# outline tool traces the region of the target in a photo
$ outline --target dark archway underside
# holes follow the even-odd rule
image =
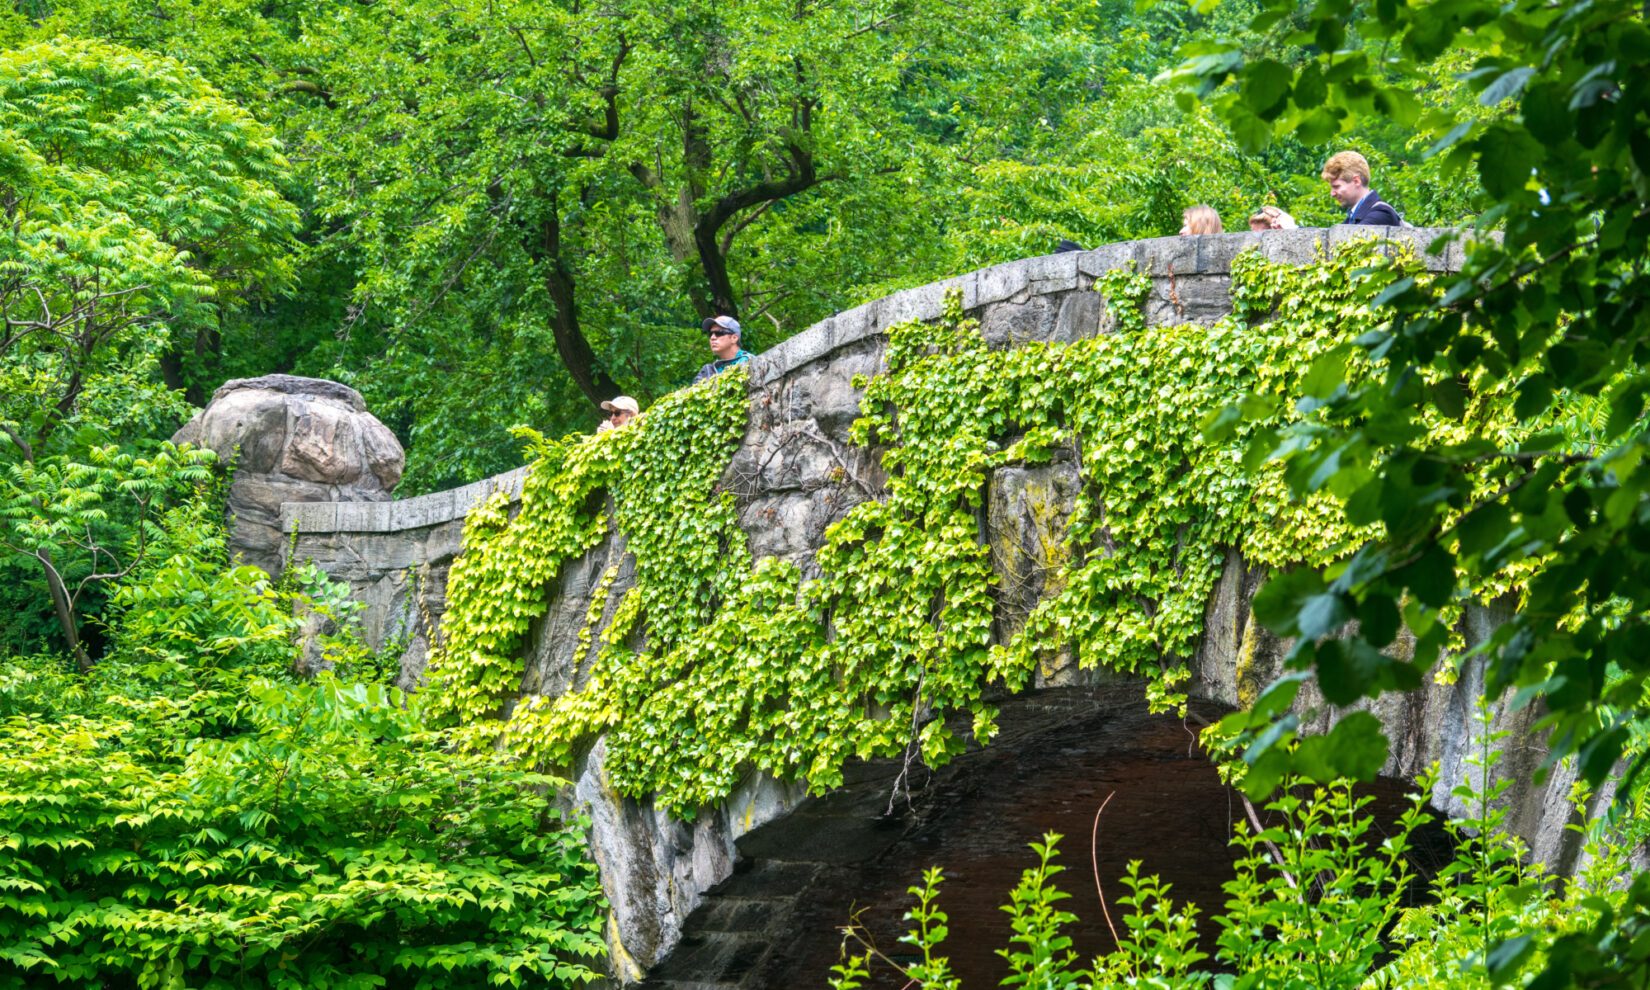
[[[1233,878],[1232,827],[1246,815],[1239,796],[1225,786],[1196,741],[1197,728],[1225,713],[1218,705],[1195,703],[1189,719],[1148,714],[1138,684],[1121,682],[1101,687],[1046,690],[1005,701],[1001,734],[988,748],[973,748],[938,771],[892,759],[850,766],[845,786],[740,839],[741,869],[712,890],[688,919],[679,946],[650,972],[646,987],[824,987],[841,950],[841,927],[856,917],[881,950],[898,961],[909,958],[903,916],[916,902],[908,891],[931,865],[944,870],[939,906],[950,916],[944,951],[968,986],[995,986],[1009,971],[997,950],[1008,946],[1009,918],[1000,908],[1037,855],[1027,845],[1050,832],[1062,834],[1056,886],[1072,896],[1059,905],[1080,918],[1068,931],[1084,961],[1113,947],[1095,885],[1096,860],[1114,922],[1120,923],[1119,882],[1131,860],[1172,884],[1172,898],[1200,905],[1204,948],[1212,951],[1215,929],[1207,917],[1226,900],[1222,885]],[[1374,814],[1384,828],[1405,808],[1406,782],[1383,779],[1374,789]],[[1428,873],[1448,856],[1443,837],[1434,830],[1419,843],[1417,866]],[[898,990],[907,980],[880,964],[870,985]],[[1109,795],[1096,843],[1090,844],[1096,813]]]

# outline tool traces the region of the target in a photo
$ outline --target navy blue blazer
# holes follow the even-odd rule
[[[1381,200],[1382,199],[1372,190],[1347,218],[1346,223],[1357,225],[1369,225],[1402,226],[1402,221],[1393,207]]]

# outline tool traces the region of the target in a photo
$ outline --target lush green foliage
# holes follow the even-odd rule
[[[291,275],[286,247],[297,213],[273,188],[287,167],[269,131],[178,62],[97,42],[60,40],[0,53],[0,204],[8,217],[0,248],[0,544],[11,555],[6,570],[28,575],[27,594],[53,607],[58,646],[70,650],[84,669],[91,659],[80,641],[82,591],[101,602],[100,583],[123,572],[121,543],[143,541],[145,496],[115,499],[110,470],[123,474],[128,495],[163,484],[172,453],[132,464],[130,445],[173,429],[186,407],[157,372],[170,347],[215,333],[223,312],[260,285],[279,285]]]
[[[179,62],[94,41],[58,40],[0,54],[0,128],[7,148],[0,169],[8,234],[0,244],[0,302],[8,321],[0,344],[5,400],[0,417],[16,448],[6,458],[44,456],[64,449],[53,436],[72,437],[77,427],[153,430],[151,403],[171,414],[148,372],[171,336],[193,349],[197,337],[214,333],[222,309],[257,287],[279,287],[290,278],[289,236],[298,216],[276,189],[288,166],[269,130]]]
[[[164,512],[145,561],[114,595],[116,618],[109,655],[88,675],[70,674],[54,657],[7,658],[0,697],[0,981],[36,984],[231,987],[573,985],[595,977],[587,960],[602,953],[602,898],[577,830],[560,823],[546,791],[560,783],[487,755],[465,755],[425,728],[421,710],[383,684],[323,674],[311,681],[293,679],[295,610],[310,606],[303,589],[272,585],[260,570],[228,564],[219,501],[198,497]]]
[[[1381,527],[1339,575],[1300,572],[1269,588],[1265,621],[1281,631],[1302,633],[1290,664],[1330,681],[1347,701],[1394,687],[1367,617],[1405,611],[1424,665],[1436,659],[1449,631],[1424,613],[1470,597],[1495,575],[1520,566],[1538,571],[1516,600],[1516,612],[1480,650],[1489,658],[1489,693],[1516,690],[1519,705],[1543,698],[1556,758],[1575,753],[1589,783],[1609,777],[1647,720],[1650,512],[1645,405],[1650,327],[1644,259],[1650,247],[1650,146],[1645,143],[1650,34],[1640,5],[1614,0],[1575,3],[1401,2],[1362,7],[1332,0],[1295,12],[1293,4],[1271,3],[1250,27],[1320,47],[1297,68],[1246,56],[1239,43],[1211,45],[1185,68],[1210,90],[1230,76],[1236,83],[1211,97],[1247,145],[1260,146],[1276,131],[1322,141],[1373,113],[1416,124],[1446,171],[1476,178],[1485,221],[1501,224],[1505,239],[1477,241],[1461,274],[1428,282],[1407,278],[1371,288],[1373,302],[1391,307],[1389,322],[1355,342],[1376,373],[1343,382],[1339,369],[1328,369],[1313,396],[1321,415],[1309,425],[1259,436],[1258,454],[1283,461],[1294,493],[1333,499],[1351,524]],[[1518,420],[1535,424],[1569,396],[1596,396],[1591,415],[1569,419],[1570,430],[1511,435],[1485,429],[1466,412],[1486,394],[1505,393]],[[1463,80],[1479,95],[1480,112],[1422,111],[1406,87],[1441,62],[1472,62]],[[1255,746],[1249,758],[1272,769],[1255,783],[1261,789],[1289,764],[1283,749]],[[1319,642],[1315,634],[1354,615],[1366,622],[1348,641]],[[1387,57],[1378,65],[1350,46],[1351,31],[1380,40]],[[1444,442],[1420,425],[1436,416],[1459,422],[1463,433]],[[1279,706],[1264,703],[1256,716],[1231,725],[1260,731]],[[1640,748],[1626,774],[1632,781],[1650,764]],[[1348,652],[1361,652],[1367,663],[1346,664]]]
[[[914,322],[890,329],[885,373],[868,382],[855,438],[885,450],[886,495],[856,506],[829,530],[817,557],[823,575],[804,584],[791,563],[765,559],[751,566],[729,495],[714,488],[745,422],[744,391],[733,378],[673,396],[624,430],[562,445],[545,445],[514,520],[504,495],[475,511],[455,570],[435,703],[457,723],[508,715],[503,731],[528,760],[566,764],[597,731],[606,730],[607,774],[625,794],[650,795],[681,814],[726,796],[749,768],[830,788],[847,756],[891,755],[913,745],[933,764],[960,746],[936,713],[968,711],[982,741],[994,733],[988,687],[1022,687],[1049,654],[1072,650],[1084,665],[1147,674],[1153,704],[1175,708],[1226,547],[1240,547],[1251,562],[1276,566],[1343,560],[1368,533],[1335,523],[1324,502],[1292,502],[1282,472],[1242,458],[1245,436],[1211,442],[1201,431],[1203,412],[1251,393],[1280,397],[1311,391],[1379,319],[1360,301],[1363,284],[1407,278],[1414,262],[1389,261],[1372,245],[1354,245],[1333,261],[1293,268],[1244,254],[1234,266],[1235,315],[1216,324],[1145,329],[1136,309],[1145,282],[1131,271],[1104,277],[1118,331],[1075,343],[990,351],[955,299],[938,327]],[[977,521],[991,471],[1046,464],[1056,457],[1075,460],[1085,488],[1070,521],[1048,520],[1054,565],[1044,600],[1016,622],[1012,641],[993,645],[998,583]],[[637,586],[611,607],[602,593],[581,639],[601,641],[586,684],[560,697],[514,699],[520,689],[524,636],[560,566],[595,545],[607,526],[601,492],[612,492],[615,522],[637,562]],[[1502,403],[1473,407],[1488,429],[1520,429]],[[1269,420],[1244,429],[1277,428],[1305,414],[1272,404]],[[1396,684],[1419,685],[1419,667],[1385,663]],[[1458,425],[1440,418],[1428,426],[1447,438]],[[1372,718],[1347,720],[1367,736]]]
[[[407,0],[317,10],[295,4],[31,1],[0,13],[0,643],[63,648],[90,668],[106,635],[108,662],[89,678],[66,678],[40,658],[0,676],[0,705],[15,741],[6,791],[45,838],[8,849],[47,917],[13,914],[15,962],[204,981],[213,972],[326,972],[334,983],[392,959],[385,945],[420,942],[437,919],[500,953],[462,979],[553,974],[591,947],[588,871],[563,839],[533,839],[531,789],[545,782],[478,758],[448,755],[409,713],[350,679],[301,686],[280,676],[298,584],[276,591],[223,561],[208,524],[176,506],[201,471],[197,456],[153,448],[186,409],[229,373],[286,370],[328,374],[361,386],[411,446],[409,489],[432,488],[510,465],[504,426],[523,420],[554,432],[587,419],[589,397],[663,392],[701,358],[695,320],[713,309],[739,312],[751,347],[898,286],[1054,247],[1171,231],[1194,201],[1216,204],[1231,226],[1274,197],[1305,223],[1336,218],[1316,177],[1321,143],[1337,139],[1369,154],[1378,188],[1420,224],[1469,216],[1506,232],[1481,244],[1459,277],[1351,261],[1302,273],[1257,266],[1238,274],[1239,317],[1217,327],[1143,333],[1130,304],[1139,278],[1121,273],[1103,284],[1121,334],[1070,347],[991,355],[953,318],[896,332],[860,436],[884,444],[897,471],[886,498],[848,517],[822,550],[820,580],[805,584],[788,564],[749,565],[729,495],[714,487],[744,419],[735,378],[661,402],[634,429],[586,443],[534,444],[540,463],[521,517],[486,508],[456,578],[443,720],[511,715],[503,726],[522,753],[564,762],[598,730],[620,786],[680,809],[717,799],[747,766],[829,787],[846,757],[918,748],[933,762],[957,746],[933,714],[972,711],[981,738],[990,736],[987,685],[1024,683],[1050,650],[1149,675],[1158,704],[1173,705],[1217,564],[1211,548],[1240,541],[1252,561],[1297,567],[1256,602],[1258,618],[1296,641],[1296,670],[1223,731],[1250,748],[1247,787],[1372,770],[1385,754],[1372,718],[1302,740],[1276,721],[1308,672],[1339,703],[1415,684],[1453,637],[1466,601],[1514,593],[1518,612],[1486,645],[1492,691],[1543,699],[1560,753],[1596,783],[1629,752],[1645,767],[1650,462],[1645,457],[1649,42],[1642,6],[1622,0],[1286,0],[1136,10],[1128,0],[947,8],[876,0],[802,9],[764,2],[590,7],[556,0],[434,4]],[[1534,974],[1538,982],[1633,975],[1642,962],[1648,887],[1572,904],[1558,921],[1492,849],[1444,892],[1436,922],[1402,921],[1410,960],[1384,970],[1397,983],[1472,948],[1486,976]],[[1086,481],[1048,597],[1008,644],[992,649],[991,551],[973,538],[990,471],[1070,458]],[[636,586],[610,602],[610,573],[581,636],[589,681],[569,696],[513,704],[528,619],[558,567],[594,545],[607,525],[603,493],[642,564]],[[1183,917],[1139,879],[1137,955],[1104,966],[1135,979],[1148,955],[1178,961],[1163,978],[1194,980]],[[1016,896],[1028,983],[1077,980],[1053,947],[1060,916],[1041,874]],[[230,800],[284,801],[279,772],[318,782],[293,815],[307,830],[223,817]],[[345,904],[379,879],[350,873],[353,849],[394,880],[398,913]],[[1148,82],[1197,33],[1180,100]],[[195,900],[167,899],[175,871],[209,863],[214,879]],[[497,931],[548,931],[573,953],[536,956]],[[396,950],[424,976],[460,962],[442,948]],[[412,768],[450,765],[494,795],[423,779]],[[512,906],[480,907],[472,887],[502,884],[517,894]],[[1382,905],[1347,902],[1343,928],[1388,916]],[[140,923],[90,897],[145,896]],[[333,654],[368,679],[376,665],[357,644]],[[119,801],[145,801],[164,815],[120,820]],[[538,841],[574,884],[543,878]],[[1420,639],[1414,655],[1392,648],[1400,621]],[[1239,320],[1270,317],[1269,334],[1240,333]],[[1198,408],[1230,404],[1200,435]],[[87,790],[106,768],[126,789]],[[1328,961],[1353,973],[1368,950]]]
[[[1168,885],[1139,874],[1136,860],[1123,877],[1116,948],[1086,965],[1071,948],[1070,926],[1079,919],[1055,906],[1068,895],[1053,885],[1056,834],[1031,845],[1038,857],[1004,907],[1013,929],[1002,955],[1013,973],[1005,985],[1083,990],[1117,985],[1181,989],[1254,990],[1261,988],[1443,988],[1514,985],[1548,988],[1603,985],[1639,986],[1650,971],[1646,947],[1599,938],[1620,923],[1636,937],[1650,918],[1650,876],[1624,883],[1645,822],[1642,795],[1627,802],[1632,820],[1603,818],[1573,826],[1589,834],[1589,865],[1559,893],[1525,860],[1528,850],[1505,830],[1505,810],[1495,810],[1508,780],[1493,782],[1503,740],[1490,730],[1490,708],[1480,706],[1477,756],[1469,758],[1469,774],[1453,789],[1467,811],[1446,825],[1455,840],[1455,856],[1434,873],[1426,903],[1414,904],[1411,835],[1428,820],[1420,795],[1383,836],[1372,833],[1372,820],[1346,780],[1325,786],[1289,779],[1256,816],[1259,831],[1240,818],[1232,844],[1240,852],[1224,909],[1212,915],[1218,931],[1213,961],[1198,948],[1194,930],[1199,906],[1172,902]],[[941,953],[947,919],[937,900],[941,872],[931,868],[907,918],[915,924],[903,941],[920,953],[922,963],[902,966],[876,945],[857,921],[845,928],[844,952],[831,986],[853,990],[889,967],[924,990],[955,990],[962,985]],[[1564,974],[1548,962],[1572,964],[1586,969]]]
[[[0,549],[39,568],[46,577],[61,629],[83,673],[92,661],[78,639],[84,597],[98,598],[149,561],[151,539],[157,538],[156,521],[169,502],[190,487],[209,480],[213,453],[165,444],[152,457],[137,457],[112,446],[90,448],[83,463],[63,456],[12,463],[0,481]]]

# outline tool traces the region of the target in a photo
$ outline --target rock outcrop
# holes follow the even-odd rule
[[[227,508],[233,520],[229,545],[240,560],[276,575],[281,567],[280,507],[286,503],[387,501],[402,475],[405,454],[394,434],[367,410],[362,396],[354,389],[333,381],[278,374],[229,381],[215,391],[208,405],[171,438],[211,449],[235,471],[227,495]]]

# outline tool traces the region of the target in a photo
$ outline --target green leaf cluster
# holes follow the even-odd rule
[[[1642,876],[1625,884],[1643,827],[1642,792],[1630,804],[1637,817],[1585,818],[1586,792],[1571,795],[1591,862],[1569,885],[1555,886],[1527,861],[1528,850],[1507,832],[1502,794],[1511,783],[1501,767],[1501,735],[1490,730],[1491,708],[1480,705],[1469,773],[1453,790],[1465,811],[1445,824],[1455,848],[1440,864],[1421,855],[1414,837],[1432,818],[1422,807],[1434,781],[1428,774],[1394,822],[1380,827],[1348,780],[1317,786],[1293,777],[1234,826],[1235,878],[1223,885],[1228,899],[1213,913],[1215,974],[1197,967],[1210,958],[1197,947],[1196,904],[1175,904],[1158,876],[1140,876],[1140,861],[1129,862],[1116,903],[1124,910],[1106,917],[1117,944],[1087,965],[1070,949],[1075,916],[1054,906],[1069,895],[1054,886],[1057,834],[1030,844],[1037,858],[1003,907],[1012,921],[1005,956],[1013,973],[1004,984],[1081,990],[1120,985],[1185,990],[1235,990],[1374,987],[1430,990],[1469,986],[1527,986],[1550,990],[1571,986],[1635,986],[1648,971],[1644,941],[1650,883]],[[917,922],[903,938],[923,960],[915,964],[879,951],[858,915],[844,930],[843,962],[833,969],[836,990],[852,990],[889,971],[932,987],[960,986],[943,952],[946,916],[939,906],[940,869],[930,868],[907,920]]]
[[[292,166],[280,187],[302,216],[291,294],[226,312],[222,321],[173,327],[162,361],[167,382],[201,403],[220,380],[284,370],[336,379],[356,386],[409,450],[404,493],[445,488],[516,466],[519,452],[501,425],[524,422],[552,436],[590,423],[594,402],[622,391],[648,400],[678,386],[704,358],[697,322],[714,311],[739,315],[755,352],[836,311],[956,272],[1051,251],[1065,237],[1087,246],[1178,230],[1183,206],[1210,202],[1234,229],[1260,204],[1274,199],[1305,223],[1332,218],[1314,153],[1287,142],[1250,155],[1209,108],[1178,109],[1170,91],[1150,81],[1201,30],[1231,31],[1263,7],[1258,0],[1230,0],[1216,9],[1108,0],[1078,6],[995,1],[948,10],[889,0],[799,9],[767,0],[589,5],[563,0],[398,0],[314,10],[300,3],[227,0],[205,9],[186,0],[57,0],[16,11],[17,38],[108,38],[186,64],[280,138]],[[1371,148],[1382,170],[1403,171],[1405,133]]]
[[[270,131],[179,62],[103,42],[60,38],[0,53],[0,201],[7,218],[0,242],[0,480],[0,544],[7,550],[4,571],[28,576],[23,597],[50,602],[57,629],[47,643],[73,652],[83,667],[91,659],[80,643],[81,591],[100,604],[100,584],[121,571],[119,544],[144,536],[141,499],[115,497],[113,485],[88,480],[122,457],[130,486],[140,486],[133,450],[174,428],[188,413],[182,396],[164,384],[172,340],[214,333],[226,314],[263,289],[281,287],[291,276],[290,239],[298,214],[276,189],[288,166]],[[98,485],[106,490],[91,515],[65,516],[61,496],[76,487],[88,498]],[[142,459],[156,471],[172,452]]]
[[[0,983],[216,987],[571,986],[597,979],[606,906],[576,823],[561,821],[549,795],[561,780],[522,770],[497,754],[463,752],[427,728],[421,706],[381,683],[324,673],[310,681],[292,677],[300,612],[337,596],[308,584],[272,584],[260,569],[230,566],[220,501],[203,495],[170,509],[153,521],[149,551],[112,597],[109,653],[88,673],[71,672],[57,657],[7,658],[0,681]]]
[[[1428,282],[1395,281],[1370,297],[1392,311],[1389,325],[1356,341],[1358,355],[1376,362],[1376,372],[1356,381],[1325,367],[1319,422],[1263,441],[1300,498],[1331,498],[1354,525],[1380,523],[1381,532],[1340,576],[1296,577],[1272,593],[1267,623],[1282,631],[1316,628],[1323,616],[1356,615],[1372,630],[1324,646],[1303,637],[1295,662],[1314,669],[1331,700],[1349,701],[1405,686],[1392,667],[1374,659],[1400,616],[1419,638],[1418,657],[1428,663],[1449,635],[1428,614],[1525,570],[1510,616],[1478,650],[1487,659],[1486,693],[1546,705],[1540,724],[1551,732],[1550,761],[1576,754],[1587,782],[1601,785],[1627,756],[1626,780],[1640,779],[1650,764],[1646,751],[1632,745],[1647,720],[1650,515],[1646,420],[1650,326],[1645,258],[1650,253],[1649,30],[1642,5],[1616,0],[1571,3],[1408,0],[1362,5],[1326,0],[1303,7],[1271,1],[1250,27],[1318,48],[1294,67],[1253,63],[1237,45],[1210,43],[1224,54],[1185,68],[1222,113],[1261,121],[1250,132],[1257,144],[1284,133],[1322,142],[1378,114],[1412,120],[1441,172],[1474,187],[1483,226],[1497,225],[1503,237],[1471,239],[1462,271]],[[1416,80],[1454,67],[1477,108],[1438,106],[1418,115],[1404,93]],[[1530,429],[1509,433],[1473,420],[1472,403],[1487,394]],[[1252,741],[1287,741],[1290,735],[1255,723]],[[1450,437],[1426,429],[1439,416],[1462,424]],[[1374,63],[1357,38],[1376,40],[1386,56]]]

